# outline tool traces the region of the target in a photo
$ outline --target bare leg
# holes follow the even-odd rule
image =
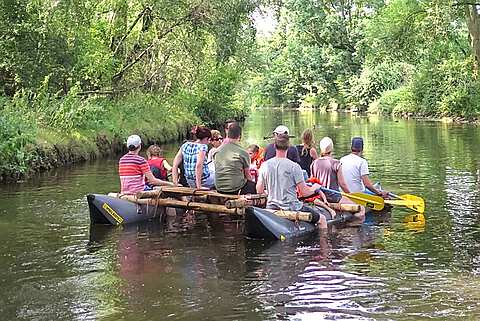
[[[327,232],[327,221],[324,215],[320,215],[320,218],[317,224],[319,229],[323,232],[324,229],[325,233]]]

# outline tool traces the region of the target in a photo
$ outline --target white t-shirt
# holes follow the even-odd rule
[[[342,164],[341,168],[344,179],[346,184],[351,192],[363,192],[365,189],[365,187],[362,180],[362,176],[369,175],[368,163],[365,159],[355,154],[351,153],[351,154],[345,156],[340,159],[341,164]]]

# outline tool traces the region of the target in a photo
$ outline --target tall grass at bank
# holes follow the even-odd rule
[[[182,138],[189,127],[201,121],[193,111],[180,105],[174,97],[168,99],[152,94],[138,93],[112,99],[98,97],[81,99],[73,89],[66,97],[58,98],[53,95],[20,93],[10,99],[0,98],[0,180],[9,179],[17,179],[35,171],[59,165],[63,163],[84,160],[103,154],[107,154],[119,148],[127,136],[134,133],[138,134],[146,141],[164,142]]]

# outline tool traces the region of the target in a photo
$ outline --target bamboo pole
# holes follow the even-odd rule
[[[123,195],[115,193],[109,193],[108,196],[115,197],[121,199],[127,200],[134,203],[141,204],[179,208],[194,210],[205,212],[219,213],[241,215],[245,214],[245,209],[241,208],[227,209],[224,205],[210,204],[194,202],[184,201],[168,198],[152,198],[140,199],[133,195]]]
[[[215,191],[209,190],[193,189],[195,188],[176,186],[163,186],[157,187],[151,191],[143,191],[137,193],[137,198],[153,198],[158,197],[162,195],[171,195],[194,196],[208,196],[222,198],[227,200],[246,199],[251,200],[255,200],[259,199],[262,200],[267,198],[266,194],[259,194],[237,195],[225,194],[219,193]]]
[[[237,199],[241,196],[237,195],[233,195],[217,193],[216,191],[204,190],[197,189],[186,187],[177,187],[163,186],[158,188],[151,191],[144,191],[137,193],[137,198],[150,198],[159,197],[160,195],[164,195],[173,194],[185,196],[198,196],[207,195],[211,196],[222,197],[226,199]]]
[[[288,219],[294,221],[300,221],[311,222],[312,220],[312,214],[307,212],[292,211],[282,210],[268,210],[270,211],[274,214],[280,217]]]
[[[261,207],[265,206],[266,202],[266,198],[260,199],[261,198],[253,199],[242,198],[234,200],[229,200],[225,202],[225,206],[228,208],[241,208],[253,206],[257,206]]]

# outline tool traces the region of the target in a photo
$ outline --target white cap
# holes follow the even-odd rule
[[[287,135],[289,134],[289,130],[286,126],[282,125],[278,126],[277,126],[273,132],[273,133],[280,134],[287,134]]]
[[[129,147],[133,145],[135,147],[139,147],[141,144],[141,138],[137,135],[132,135],[128,137],[127,142],[127,147]]]
[[[333,142],[331,138],[329,137],[323,137],[319,143],[321,152],[323,154],[325,154],[332,151],[333,149]]]

